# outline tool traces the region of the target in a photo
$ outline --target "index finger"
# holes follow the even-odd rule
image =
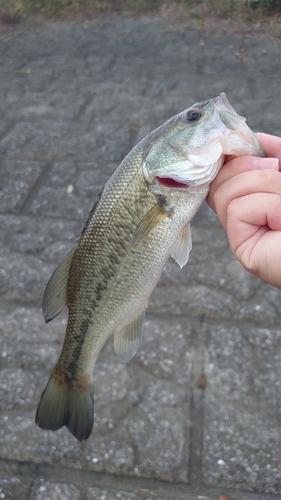
[[[264,133],[256,133],[257,136],[259,140],[265,149],[268,157],[277,158],[281,161],[281,137],[279,137]],[[236,157],[233,155],[226,155],[225,160],[225,164],[234,159]]]
[[[263,133],[257,133],[256,135],[265,149],[267,154],[267,156],[277,158],[281,161],[281,138],[279,137]]]
[[[262,159],[251,156],[243,156],[239,157],[235,157],[224,165],[220,171],[217,176],[212,182],[210,186],[210,190],[207,199],[207,201],[211,208],[216,212],[215,202],[214,195],[218,188],[223,184],[230,179],[235,177],[239,174],[244,173],[248,171],[259,170],[279,170],[278,160],[274,158],[267,157]],[[250,186],[247,187],[250,189]]]
[[[258,133],[257,136],[266,151],[268,158],[262,159],[262,165],[260,162],[261,160],[252,156],[244,156],[240,157],[226,156],[225,163],[218,175],[211,184],[209,194],[207,198],[207,201],[211,208],[215,211],[214,194],[218,187],[230,178],[242,172],[263,168],[261,169],[267,169],[265,168],[280,170],[277,161],[274,165],[274,158],[280,159],[280,167],[281,165],[281,138],[263,133]]]

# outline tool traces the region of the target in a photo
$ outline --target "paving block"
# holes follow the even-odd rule
[[[280,446],[280,361],[281,330],[263,328],[245,327],[227,327],[222,325],[214,326],[205,323],[204,327],[208,348],[208,360],[206,365],[207,387],[205,394],[205,416],[203,460],[204,464],[204,480],[206,484],[230,486],[236,484],[251,491],[280,494],[279,464]]]

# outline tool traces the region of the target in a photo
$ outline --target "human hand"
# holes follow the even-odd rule
[[[217,214],[221,223],[226,230],[231,250],[246,270],[263,280],[281,289],[281,172],[279,172],[279,161],[281,164],[281,138],[265,134],[256,134],[266,151],[268,158],[257,158],[250,156],[245,156],[237,158],[227,158],[224,166],[212,183],[207,200],[210,206]]]

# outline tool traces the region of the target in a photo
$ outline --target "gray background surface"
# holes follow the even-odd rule
[[[221,35],[151,18],[121,18],[108,16],[86,23],[46,23],[38,29],[24,28],[2,30],[0,37],[0,148],[1,162],[0,193],[0,308],[1,347],[0,360],[0,498],[72,500],[162,500],[213,500],[223,493],[233,500],[281,499],[281,386],[281,353],[280,292],[246,273],[230,252],[225,234],[216,217],[205,204],[193,222],[193,249],[188,266],[181,270],[173,260],[169,262],[150,300],[141,345],[134,359],[126,367],[116,361],[111,338],[100,355],[95,372],[95,424],[91,439],[80,444],[65,428],[55,433],[43,431],[35,426],[34,419],[37,403],[60,352],[67,317],[63,314],[46,326],[39,306],[45,284],[58,263],[73,246],[98,193],[119,162],[144,135],[178,112],[201,100],[205,100],[225,91],[231,103],[253,129],[281,135],[281,105],[280,92],[281,70],[280,46],[269,38],[252,34]]]

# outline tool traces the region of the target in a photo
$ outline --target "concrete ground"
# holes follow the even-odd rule
[[[0,134],[1,173],[0,182],[0,294],[1,351],[0,356],[0,498],[28,500],[181,500],[265,500],[281,498],[281,341],[280,292],[246,273],[231,254],[224,231],[209,208],[204,206],[193,222],[193,249],[188,266],[182,270],[171,260],[150,300],[142,341],[135,357],[125,366],[116,361],[111,338],[100,355],[95,372],[95,424],[90,440],[80,443],[64,428],[55,433],[35,427],[34,419],[37,403],[59,354],[66,326],[66,316],[62,314],[50,324],[44,324],[40,303],[45,284],[56,266],[73,245],[102,186],[125,155],[147,133],[173,115],[198,101],[205,100],[225,91],[231,103],[253,129],[281,135],[281,49],[272,39],[252,34],[219,35],[219,31],[201,31],[155,18],[121,18],[108,16],[85,23],[47,23],[37,29],[21,27],[5,29],[0,33],[0,103],[1,111]]]

